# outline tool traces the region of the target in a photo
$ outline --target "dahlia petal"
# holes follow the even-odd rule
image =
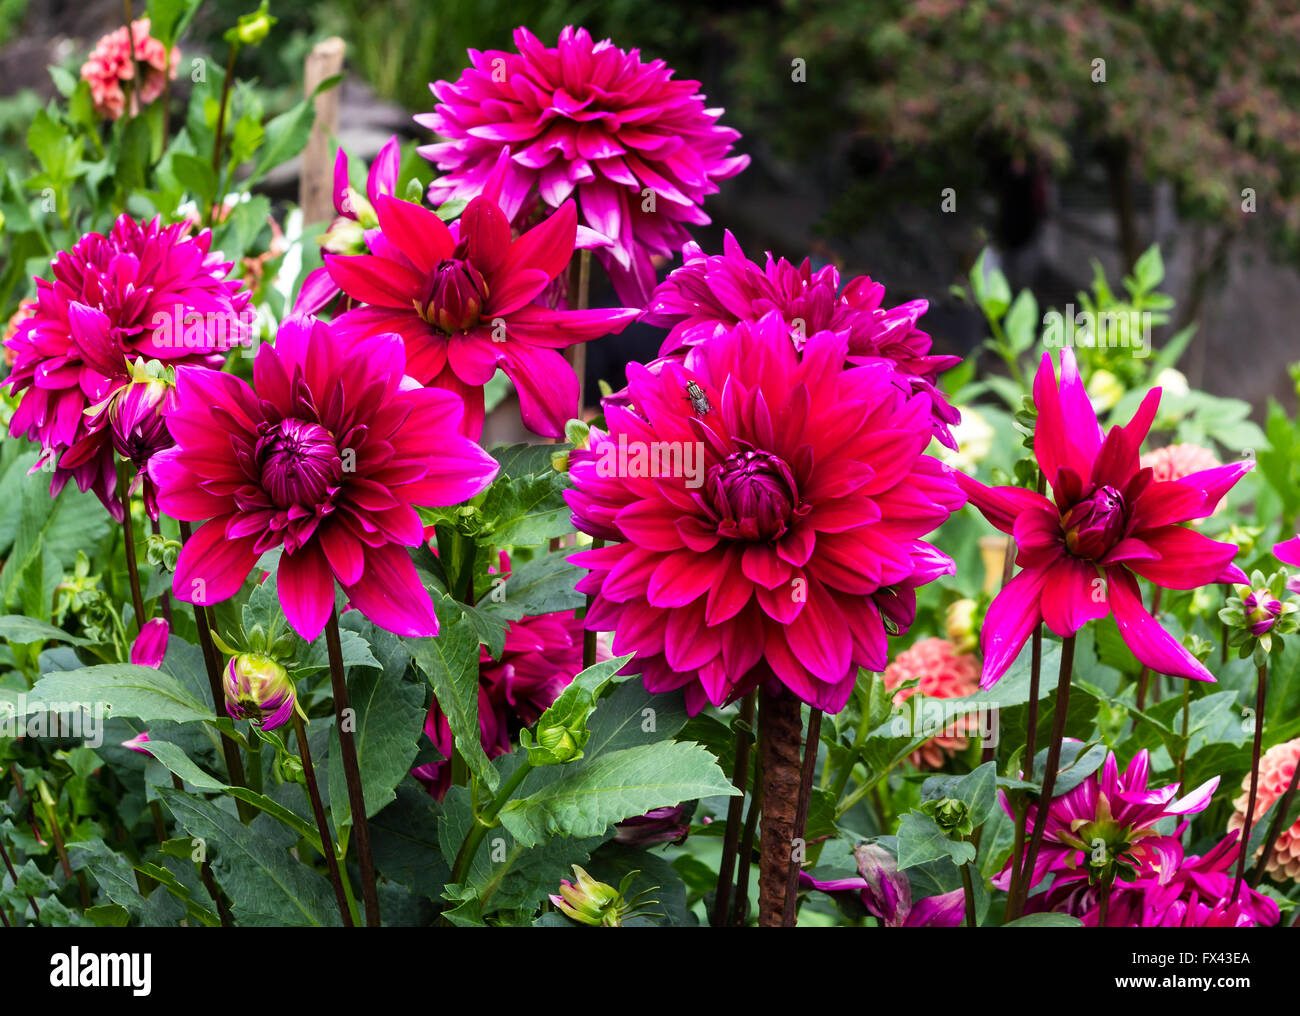
[[[1204,491],[1206,495],[1206,499],[1198,514],[1191,518],[1205,518],[1212,514],[1227,493],[1243,476],[1254,468],[1254,460],[1244,460],[1189,474],[1176,482]]]
[[[436,213],[422,206],[386,195],[379,195],[374,204],[383,236],[406,256],[417,271],[428,274],[433,271],[440,261],[451,256],[455,243],[446,225]],[[414,284],[414,292],[418,293],[423,280],[411,274]],[[396,266],[404,273],[409,271],[395,261],[387,261],[383,267]],[[393,306],[381,300],[366,300],[385,306]],[[405,283],[407,279],[401,273],[393,272]],[[405,293],[410,287],[403,283],[400,292]],[[367,266],[363,264],[352,266],[359,270]],[[409,298],[403,306],[411,306]]]
[[[540,270],[551,280],[556,279],[568,264],[572,256],[577,224],[576,209],[572,201],[566,201],[540,223],[522,235],[512,243],[504,261],[504,271],[511,274],[522,269]]]
[[[1089,621],[1108,616],[1110,609],[1106,600],[1105,585],[1094,564],[1064,554],[1057,564],[1048,569],[1041,596],[1041,609],[1043,620],[1052,631],[1062,637],[1072,636]]]
[[[1038,508],[1051,512],[1055,508],[1045,496],[1023,488],[1006,486],[989,487],[958,471],[953,475],[958,485],[967,496],[969,504],[976,508],[990,523],[1003,532],[1009,534],[1013,533],[1017,517],[1029,509]]]
[[[429,593],[422,585],[410,556],[404,549],[390,545],[366,548],[365,571],[361,580],[344,587],[350,603],[376,625],[395,634],[411,637],[432,637],[438,635],[439,625]]]
[[[372,255],[345,255],[325,254],[324,259],[329,275],[342,291],[354,299],[372,305],[393,309],[409,310],[421,291],[423,280],[415,271],[395,261]]]
[[[1300,567],[1300,535],[1290,540],[1285,541],[1274,546],[1273,553],[1277,559],[1285,564]]]
[[[1192,654],[1168,633],[1146,610],[1142,603],[1136,580],[1122,567],[1107,568],[1107,589],[1109,601],[1124,641],[1139,662],[1158,673],[1215,683],[1215,678]]]
[[[1132,572],[1157,584],[1171,589],[1191,589],[1217,582],[1225,567],[1230,565],[1238,549],[1236,545],[1212,540],[1202,534],[1183,526],[1169,525],[1143,533],[1140,539],[1159,555],[1158,560],[1130,560],[1125,564]]]
[[[335,604],[334,589],[334,576],[324,554],[313,542],[292,554],[282,553],[277,574],[277,586],[280,604],[291,627],[303,638],[309,641],[320,636]]]
[[[981,631],[982,652],[984,657],[981,687],[987,689],[997,682],[1015,660],[1034,628],[1042,619],[1040,604],[1043,589],[1048,577],[1048,569],[1026,569],[1015,576],[998,594],[991,603]]]
[[[573,369],[563,357],[554,350],[515,342],[509,343],[503,355],[504,369],[514,383],[519,396],[521,419],[528,429],[539,435],[558,438],[563,435],[565,422],[579,413],[579,383]]]

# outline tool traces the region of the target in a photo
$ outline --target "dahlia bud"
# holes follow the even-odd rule
[[[164,618],[154,618],[143,625],[132,645],[130,652],[130,660],[132,664],[154,668],[159,667],[165,657],[169,634],[169,625]]]
[[[235,719],[246,719],[269,731],[281,726],[288,721],[295,706],[295,688],[285,668],[269,657],[252,653],[243,653],[231,659],[226,669],[223,688],[227,711]]]
[[[345,203],[356,213],[356,219],[339,215],[318,238],[318,243],[325,252],[344,255],[356,255],[368,252],[364,242],[365,227],[361,220],[363,203],[366,210],[370,209],[369,203],[349,187]],[[372,209],[369,216],[374,217]]]
[[[596,927],[620,927],[630,917],[635,916],[645,905],[658,901],[643,901],[642,897],[652,890],[645,891],[630,899],[624,898],[638,871],[627,873],[618,889],[594,879],[582,868],[576,864],[571,866],[577,882],[562,881],[559,894],[550,895],[551,902],[569,918],[579,923]]]
[[[711,467],[708,478],[708,490],[723,520],[719,524],[719,532],[724,535],[747,540],[773,540],[784,534],[793,518],[796,506],[795,481],[788,465],[776,455],[749,448],[732,454],[722,463]]]
[[[690,801],[671,807],[656,808],[644,815],[627,819],[616,824],[615,841],[621,844],[644,849],[663,843],[681,844],[687,838],[690,828],[690,820],[698,802]]]
[[[488,294],[488,288],[483,276],[463,255],[462,248],[458,246],[454,256],[441,261],[427,277],[416,308],[424,320],[450,335],[467,330],[477,325]]]
[[[1123,535],[1125,523],[1125,505],[1122,495],[1113,487],[1106,485],[1098,488],[1066,513],[1062,521],[1067,549],[1077,557],[1093,560],[1101,559]]]
[[[534,765],[562,764],[582,758],[582,749],[589,736],[584,724],[581,728],[573,729],[563,723],[555,723],[539,728],[535,745],[526,745],[530,762]]]
[[[971,653],[979,642],[976,635],[975,616],[978,606],[973,599],[963,598],[951,603],[945,613],[945,625],[947,638],[958,653]]]
[[[959,799],[953,798],[943,798],[927,802],[921,805],[921,811],[930,815],[945,833],[961,837],[969,836],[974,830],[968,805]]]
[[[1269,631],[1282,611],[1282,603],[1266,588],[1248,590],[1242,597],[1242,607],[1245,614],[1245,620],[1252,634],[1257,637]]]
[[[173,442],[164,420],[174,404],[174,385],[165,375],[165,368],[155,360],[146,364],[142,358],[131,367],[131,380],[116,391],[108,405],[107,412],[114,449],[124,459],[141,468],[157,452],[169,447]]]
[[[1124,386],[1112,372],[1101,369],[1094,372],[1087,382],[1086,389],[1090,401],[1095,412],[1099,414],[1106,412],[1115,406],[1125,394]]]
[[[230,43],[250,46],[260,44],[267,36],[278,19],[269,14],[267,0],[263,0],[256,11],[239,17],[234,27],[225,33],[224,40]]]
[[[1297,628],[1296,612],[1300,609],[1295,602],[1287,597],[1287,572],[1282,570],[1266,577],[1262,571],[1256,570],[1250,575],[1250,585],[1236,587],[1236,595],[1227,599],[1225,607],[1219,611],[1219,616],[1229,630],[1228,645],[1238,648],[1241,657],[1254,656],[1256,665],[1262,665],[1274,647],[1274,639],[1295,632]]]

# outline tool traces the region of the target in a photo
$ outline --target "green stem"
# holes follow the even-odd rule
[[[972,879],[970,872],[970,864],[964,864],[960,866],[965,906],[965,922],[967,927],[973,928],[977,926],[977,920]]]
[[[224,136],[224,127],[235,60],[239,48],[237,43],[232,43],[229,52],[214,137],[212,164],[214,176],[220,179],[221,175],[220,166]],[[217,201],[222,201],[223,195],[219,192],[214,198],[214,202],[207,212],[207,223],[210,227],[214,220]]]
[[[251,723],[248,735],[248,788],[254,792],[261,794],[263,790],[263,778],[261,748],[261,740]]]
[[[1231,902],[1237,901],[1244,880],[1247,856],[1257,801],[1260,762],[1262,750],[1262,731],[1266,701],[1268,668],[1266,658],[1264,664],[1258,667],[1257,674],[1256,705],[1254,720],[1254,734],[1248,805],[1245,814],[1238,859],[1237,870]]]
[[[303,719],[295,706],[292,719],[303,767],[306,789],[321,840],[322,852],[327,865],[343,925],[351,928],[359,922],[356,905],[346,873],[341,870],[326,818],[315,773]]]
[[[463,884],[484,837],[489,830],[496,827],[499,813],[533,768],[533,765],[526,757],[517,769],[500,788],[486,810],[481,815],[476,814],[474,823],[462,844],[454,862],[450,884]]]
[[[1182,710],[1181,745],[1177,765],[1177,779],[1179,784],[1183,783],[1185,776],[1185,765],[1188,742],[1190,711],[1190,681],[1184,681],[1182,700]]]
[[[123,511],[122,527],[124,540],[124,550],[137,631],[141,629],[146,621],[143,599],[136,556],[134,532],[129,492],[128,471],[124,462],[118,459],[117,466],[117,478],[120,500]]]

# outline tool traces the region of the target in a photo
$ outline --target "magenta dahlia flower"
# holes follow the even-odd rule
[[[585,29],[564,28],[554,49],[546,47],[523,26],[513,33],[517,52],[469,50],[472,65],[456,83],[440,81],[430,86],[439,101],[433,113],[415,116],[416,121],[446,140],[418,150],[446,173],[431,184],[428,195],[434,204],[477,195],[505,145],[512,150],[501,203],[512,223],[526,210],[534,189],[543,206],[556,208],[575,195],[585,224],[611,242],[596,253],[625,305],[643,306],[655,282],[652,255],[673,256],[690,238],[685,225],[711,222],[701,207],[703,199],[749,164],[749,156],[729,156],[739,132],[716,124],[723,110],[707,107],[697,81],[675,81],[663,60],[642,63],[639,49],[624,51],[607,39],[596,43]]]
[[[876,844],[863,844],[853,849],[860,876],[826,880],[815,879],[809,872],[800,871],[800,886],[817,890],[842,899],[854,899],[885,927],[959,927],[964,919],[964,894],[961,889],[913,902],[912,890],[906,875],[899,871],[896,860],[887,850]]]
[[[1276,558],[1286,564],[1296,567],[1300,567],[1300,534],[1295,537],[1274,546],[1273,553]]]
[[[533,303],[565,269],[575,248],[576,214],[571,201],[524,235],[512,240],[509,222],[495,199],[505,162],[485,193],[475,198],[450,230],[435,213],[416,204],[379,195],[375,204],[381,231],[367,240],[374,254],[354,256],[325,255],[329,275],[348,297],[368,305],[347,311],[336,319],[336,334],[351,343],[385,332],[397,332],[406,343],[408,373],[422,383],[457,392],[466,404],[462,433],[476,437],[481,430],[484,410],[483,388],[500,366],[517,386],[523,423],[535,433],[560,438],[566,421],[578,414],[579,382],[559,349],[622,329],[637,313],[630,309],[563,311]]]
[[[916,325],[929,306],[927,300],[915,300],[891,309],[883,309],[884,287],[866,276],[858,276],[842,287],[839,272],[829,265],[813,273],[809,259],[797,267],[768,253],[765,268],[747,259],[730,231],[725,232],[723,255],[706,256],[693,241],[683,248],[684,265],[671,273],[652,295],[642,320],[670,329],[659,355],[676,357],[692,346],[711,337],[719,325],[731,326],[741,321],[754,321],[771,311],[778,310],[789,327],[791,340],[801,349],[808,335],[825,330],[847,333],[847,362],[853,366],[886,360],[898,373],[897,383],[908,393],[923,392],[931,402],[935,436],[948,447],[958,448],[949,428],[960,420],[960,412],[949,404],[937,386],[938,374],[960,363],[960,356],[931,355],[932,338]]]
[[[233,264],[210,252],[211,232],[189,237],[189,224],[162,225],[159,217],[144,225],[123,214],[108,234],[87,233],[68,251],[57,254],[51,264],[54,282],[37,279],[37,304],[6,345],[15,353],[14,369],[5,383],[23,398],[11,421],[10,434],[39,442],[44,450],[33,470],[53,461],[52,497],[74,478],[80,490],[92,490],[120,522],[123,509],[114,494],[116,478],[108,416],[86,413],[131,379],[128,361],[156,360],[168,365],[197,364],[220,366],[223,351],[244,338],[246,327],[242,319],[249,297],[236,280],[225,280]]]
[[[605,402],[609,433],[592,428],[590,448],[569,453],[572,488],[566,494],[576,527],[613,545],[577,553],[570,560],[592,571],[577,587],[596,596],[585,623],[593,630],[614,631],[614,653],[634,652],[646,685],[653,692],[685,687],[690,710],[724,703],[764,682],[829,712],[841,709],[850,693],[859,667],[881,672],[887,664],[886,632],[898,633],[914,609],[913,587],[953,568],[952,562],[921,540],[964,501],[944,466],[923,453],[930,439],[929,401],[900,392],[884,364],[843,370],[847,342],[842,334],[823,332],[810,336],[801,359],[779,314],[772,312],[753,324],[741,323],[655,372],[629,365],[628,407]]]
[[[1090,869],[1100,877],[1113,878],[1121,863],[1137,870],[1168,876],[1183,858],[1178,833],[1164,834],[1155,828],[1163,819],[1199,813],[1209,805],[1220,780],[1216,776],[1180,799],[1178,783],[1149,789],[1149,755],[1146,749],[1139,751],[1122,774],[1112,751],[1101,768],[1068,792],[1053,799],[1049,807],[1041,846],[1029,886],[1036,886],[1047,874]],[[1038,819],[1038,805],[1029,805],[1026,838],[1035,830]],[[1004,890],[1010,881],[1011,861],[993,883]],[[1003,809],[1013,814],[1003,795]]]
[[[482,748],[490,759],[511,751],[511,736],[525,726],[531,726],[583,668],[583,644],[582,625],[572,612],[525,617],[510,623],[501,658],[495,661],[485,647],[480,647],[479,694],[479,717]],[[449,723],[436,698],[427,714],[425,731],[445,759],[451,759],[453,739]],[[440,800],[450,786],[450,767],[445,761],[418,766],[412,773]],[[598,659],[609,659],[608,651],[598,645]]]
[[[288,622],[306,640],[319,636],[334,606],[334,581],[341,583],[351,604],[377,625],[401,635],[432,636],[439,630],[432,603],[405,548],[424,543],[424,527],[414,506],[456,505],[486,488],[497,473],[497,463],[476,444],[458,435],[462,403],[447,391],[422,388],[404,374],[404,347],[395,335],[378,335],[344,351],[326,323],[301,315],[283,322],[274,345],[262,345],[254,363],[254,388],[232,374],[188,368],[177,370],[177,406],[166,421],[177,445],[152,457],[149,467],[163,511],[181,520],[207,520],[180,551],[173,582],[178,599],[208,605],[234,596],[263,552],[283,546],[277,574],[278,594]]]
[[[1231,561],[1239,548],[1234,544],[1213,541],[1181,523],[1209,516],[1229,489],[1252,467],[1249,460],[1207,469],[1170,481],[1156,481],[1151,468],[1139,465],[1139,450],[1155,416],[1161,389],[1149,391],[1131,422],[1103,435],[1080,378],[1072,350],[1063,349],[1059,384],[1049,354],[1045,353],[1033,387],[1038,416],[1034,440],[1036,460],[1052,489],[1052,499],[1019,487],[988,487],[961,473],[956,478],[972,502],[993,525],[1016,539],[1020,573],[1002,589],[989,608],[982,630],[984,661],[982,684],[987,689],[1003,675],[1041,620],[1060,637],[1072,636],[1085,624],[1113,613],[1125,643],[1142,664],[1159,673],[1212,682],[1211,673],[1152,617],[1143,606],[1137,576],[1169,589],[1189,589],[1212,583],[1245,582],[1247,576]]]

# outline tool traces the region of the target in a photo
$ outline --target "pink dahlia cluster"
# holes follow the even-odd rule
[[[1290,784],[1300,758],[1300,737],[1271,747],[1260,759],[1256,809],[1251,818],[1252,826],[1259,821],[1268,809],[1284,795]],[[1278,881],[1300,880],[1300,819],[1293,825],[1281,831],[1266,862],[1266,871]],[[1228,823],[1228,829],[1236,833],[1244,827],[1249,800],[1249,773],[1242,782],[1242,794],[1233,802],[1235,810]]]
[[[939,638],[925,638],[904,651],[884,670],[883,681],[886,689],[895,693],[892,700],[897,706],[918,692],[928,698],[941,699],[965,697],[979,691],[978,665],[972,656],[958,652],[950,641]],[[918,768],[938,769],[947,758],[968,747],[967,724],[964,719],[958,719],[942,733],[923,744],[910,758]]]
[[[1182,856],[1179,835],[1159,832],[1156,827],[1164,819],[1198,813],[1207,807],[1219,783],[1217,776],[1180,799],[1178,784],[1149,789],[1150,758],[1146,749],[1141,750],[1121,774],[1113,751],[1100,769],[1064,795],[1054,797],[1047,811],[1042,843],[1030,881],[1031,889],[1051,873],[1080,871],[1109,879],[1122,864],[1156,876],[1168,876]],[[1029,806],[1026,838],[1035,831],[1039,818],[1039,807]],[[994,884],[1004,889],[1010,877],[1010,861]],[[1012,813],[1004,795],[1003,808]]]
[[[483,193],[475,197],[450,229],[432,210],[378,193],[374,204],[379,228],[367,234],[366,243],[373,253],[353,256],[325,255],[325,266],[335,286],[359,305],[336,318],[335,333],[349,346],[391,332],[405,342],[408,373],[420,382],[457,393],[466,406],[461,432],[475,438],[481,431],[484,412],[483,388],[500,366],[516,385],[524,426],[546,437],[561,437],[565,422],[578,414],[579,380],[559,350],[622,329],[637,315],[632,309],[554,310],[536,302],[567,266],[575,248],[576,210],[566,201],[551,216],[518,238],[513,238],[508,216],[497,203],[507,165],[504,156]]]
[[[328,324],[302,315],[282,323],[274,345],[262,345],[253,364],[254,387],[232,374],[191,367],[178,368],[176,406],[166,421],[176,445],[154,456],[148,467],[162,508],[177,519],[204,523],[180,551],[173,580],[178,599],[209,605],[234,596],[262,553],[282,547],[277,574],[278,596],[290,625],[306,640],[319,636],[334,606],[336,580],[353,606],[381,627],[405,636],[436,636],[439,622],[406,548],[424,544],[425,530],[415,506],[454,505],[484,490],[497,473],[497,463],[476,444],[458,435],[463,408],[458,397],[436,388],[423,388],[406,376],[404,347],[397,335],[379,335],[355,344],[346,355]]]
[[[1138,577],[1170,589],[1190,589],[1213,583],[1244,582],[1247,576],[1233,561],[1238,546],[1211,540],[1185,524],[1210,515],[1229,489],[1252,467],[1249,461],[1207,468],[1172,480],[1156,480],[1153,467],[1140,465],[1140,447],[1154,420],[1162,390],[1149,391],[1131,422],[1103,434],[1080,377],[1072,350],[1061,351],[1059,381],[1049,355],[1045,353],[1033,387],[1038,416],[1033,444],[1037,462],[1051,488],[1052,498],[1019,487],[988,487],[961,473],[956,478],[973,503],[996,528],[1015,537],[1019,572],[991,603],[982,630],[984,688],[1000,680],[1040,621],[1061,637],[1072,636],[1088,622],[1114,614],[1125,643],[1143,665],[1163,674],[1213,682],[1213,675],[1143,607]]]
[[[707,107],[697,81],[673,81],[673,71],[661,61],[643,62],[639,50],[624,51],[608,40],[595,43],[586,29],[564,28],[554,49],[547,47],[522,26],[513,33],[517,52],[470,50],[471,67],[455,82],[440,81],[430,86],[438,102],[433,112],[415,119],[445,140],[419,150],[446,173],[431,184],[428,197],[436,205],[455,198],[471,199],[482,190],[503,148],[511,151],[500,202],[510,222],[529,212],[534,193],[544,207],[554,210],[575,197],[584,223],[609,242],[597,252],[624,304],[642,307],[655,283],[652,255],[673,256],[689,238],[685,225],[709,223],[700,203],[718,190],[718,183],[748,166],[748,157],[728,154],[740,134],[717,124],[723,110]]]
[[[951,560],[921,540],[965,500],[945,468],[923,452],[930,439],[930,400],[900,391],[883,363],[845,369],[846,336],[824,331],[810,337],[800,357],[778,312],[719,333],[656,372],[631,364],[626,406],[606,401],[607,432],[592,428],[590,448],[570,453],[571,490],[566,493],[576,527],[612,545],[577,553],[570,560],[592,571],[577,587],[596,596],[585,623],[593,630],[612,631],[615,654],[634,652],[648,690],[685,689],[690,710],[723,704],[764,683],[775,693],[784,687],[815,707],[837,712],[849,696],[859,667],[881,672],[887,664],[886,634],[904,631],[915,615],[915,587],[954,569]]]
[[[643,318],[646,322],[671,329],[661,349],[660,356],[680,356],[687,348],[706,340],[721,326],[729,327],[741,321],[753,322],[772,311],[779,312],[789,329],[791,341],[801,350],[809,335],[825,330],[846,334],[848,365],[887,362],[896,372],[896,382],[908,394],[923,393],[930,400],[934,435],[949,448],[958,447],[948,428],[960,420],[960,413],[947,402],[937,386],[938,375],[961,361],[959,356],[931,355],[932,338],[916,326],[929,304],[919,299],[890,309],[883,308],[884,286],[863,275],[842,286],[837,268],[828,265],[814,273],[807,258],[797,267],[783,258],[775,261],[769,251],[762,267],[747,259],[730,231],[725,232],[723,255],[706,256],[695,242],[683,247],[684,265],[671,273],[652,295]]]
[[[14,369],[5,383],[23,398],[10,423],[10,433],[38,442],[43,448],[36,470],[52,463],[51,495],[57,495],[71,478],[81,490],[93,490],[117,520],[122,518],[122,506],[114,494],[116,483],[110,415],[102,411],[107,400],[132,380],[134,366],[147,359],[171,366],[186,364],[220,366],[223,351],[244,337],[242,315],[250,298],[237,281],[226,279],[233,264],[210,250],[211,234],[205,231],[191,238],[188,224],[162,225],[159,218],[142,224],[124,213],[108,234],[89,233],[52,260],[53,282],[37,278],[37,297],[31,314],[21,321],[6,347],[14,353]]]
[[[127,89],[130,93],[130,114],[134,115],[162,95],[167,77],[176,78],[180,52],[174,46],[169,54],[162,42],[150,35],[151,20],[146,17],[131,22],[130,39],[125,26],[103,36],[98,42],[81,69],[81,76],[90,86],[92,100],[97,113],[113,120],[119,119],[127,110]]]
[[[501,659],[495,661],[484,646],[479,649],[479,718],[482,748],[490,759],[511,752],[511,737],[522,727],[532,725],[583,668],[583,638],[581,621],[571,612],[526,617],[510,623]],[[445,759],[451,759],[454,745],[450,724],[435,698],[427,716],[424,730]],[[419,766],[412,772],[439,801],[450,787],[451,767],[446,761]],[[608,658],[608,652],[599,652],[600,658]]]

